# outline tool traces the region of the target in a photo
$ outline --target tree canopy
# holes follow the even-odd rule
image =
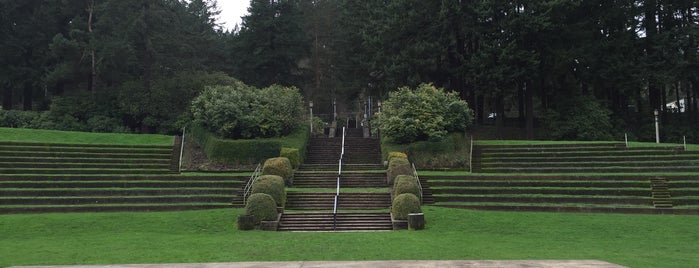
[[[55,97],[84,92],[111,108],[102,115],[120,122],[135,132],[173,132],[191,100],[205,87],[229,76],[260,89],[275,84],[298,87],[306,99],[319,103],[353,101],[361,96],[387,97],[389,93],[402,86],[415,87],[426,82],[456,93],[474,109],[476,124],[483,124],[489,114],[497,115],[495,125],[525,126],[531,138],[535,125],[557,127],[544,121],[552,114],[565,115],[567,99],[595,103],[584,107],[600,107],[614,129],[630,133],[641,139],[650,139],[651,111],[660,110],[663,121],[686,129],[675,133],[699,140],[697,100],[698,96],[699,10],[693,0],[601,0],[579,1],[543,0],[521,1],[486,0],[476,1],[431,1],[409,0],[378,1],[330,0],[250,0],[249,13],[234,31],[223,31],[214,20],[219,12],[215,0],[102,0],[22,1],[0,0],[0,94],[3,109],[48,110]],[[330,113],[331,105],[315,105],[319,113]],[[172,80],[187,81],[188,89]],[[682,108],[668,108],[667,103],[675,103]],[[606,133],[616,138],[618,133]]]

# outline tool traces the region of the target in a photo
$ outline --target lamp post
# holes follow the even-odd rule
[[[654,115],[655,129],[656,139],[656,143],[660,143],[659,128],[659,118],[658,120],[659,113],[657,109],[655,109],[653,113]]]
[[[310,132],[312,136],[313,130],[313,101],[309,101],[310,118],[309,120]]]

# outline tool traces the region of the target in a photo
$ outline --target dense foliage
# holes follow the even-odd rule
[[[379,125],[384,135],[391,138],[398,143],[407,143],[424,140],[441,140],[448,132],[463,132],[469,127],[472,121],[471,112],[466,102],[462,100],[454,93],[448,93],[429,84],[422,84],[414,89],[404,87],[390,93],[384,104],[384,108],[379,116]]]
[[[219,86],[209,87],[193,100],[191,109],[195,123],[224,138],[240,138],[247,139],[259,137],[266,138],[287,135],[293,131],[301,118],[302,110],[302,98],[297,89],[283,87],[275,85],[262,89],[258,89],[246,85],[238,81],[234,86]]]
[[[216,23],[217,8],[214,0],[106,0],[20,1],[0,0],[0,95],[3,110],[47,110],[58,98],[89,91],[102,114],[94,116],[92,127],[85,127],[90,119],[77,118],[81,128],[171,133],[181,126],[189,103],[205,87],[229,82],[188,83],[203,74],[223,73],[260,88],[275,84],[297,87],[307,99],[316,102],[315,113],[332,114],[332,99],[351,104],[360,96],[386,97],[390,91],[403,86],[414,87],[427,82],[456,93],[472,107],[476,123],[486,123],[490,113],[496,126],[525,126],[528,137],[533,137],[533,128],[549,118],[550,113],[565,114],[567,107],[559,104],[572,96],[585,96],[608,112],[612,127],[640,140],[650,140],[654,137],[649,119],[656,108],[665,123],[661,135],[673,141],[686,135],[693,142],[699,137],[697,47],[699,10],[694,1],[681,0],[573,1],[547,0],[519,1],[452,1],[250,0],[249,13],[237,28],[224,32]],[[51,119],[54,126],[78,126],[61,115]],[[434,129],[420,138],[439,137],[442,132]],[[668,103],[675,103],[681,108],[668,108]],[[102,127],[115,124],[124,127]]]
[[[590,97],[574,97],[562,101],[557,105],[557,109],[552,110],[545,116],[546,128],[547,130],[545,135],[550,139],[559,140],[611,140],[615,138],[619,140],[620,136],[614,137],[615,132],[612,126],[611,117],[612,112],[595,101],[595,99]]]

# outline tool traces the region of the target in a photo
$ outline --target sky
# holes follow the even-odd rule
[[[218,0],[217,2],[218,6],[221,11],[218,20],[222,25],[223,29],[233,29],[236,24],[241,24],[241,17],[247,14],[247,9],[249,5],[250,0]]]

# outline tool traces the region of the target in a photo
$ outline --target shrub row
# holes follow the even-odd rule
[[[293,171],[292,166],[289,159],[285,157],[277,157],[275,158],[270,158],[265,161],[262,170],[262,175],[274,175],[278,176],[283,179],[283,183],[287,186],[293,186]]]
[[[277,207],[284,207],[286,200],[286,192],[283,178],[279,176],[275,175],[261,175],[253,184],[251,190],[251,194],[260,193],[264,193],[270,195],[275,201]]]
[[[237,140],[223,139],[216,137],[211,133],[199,126],[191,127],[190,133],[202,147],[208,157],[228,164],[239,165],[253,165],[262,161],[262,160],[278,156],[282,146],[280,141],[269,139],[255,139]]]
[[[406,220],[409,213],[420,213],[421,211],[420,189],[417,180],[413,175],[413,171],[407,157],[404,153],[394,152],[389,153],[388,169],[387,173],[389,184],[392,185],[392,195],[393,197],[391,211],[394,219],[399,220]]]
[[[277,208],[276,203],[274,199],[271,195],[264,193],[254,193],[248,197],[246,207],[246,215],[252,215],[253,217],[254,224],[257,225],[262,221],[272,221],[277,219]]]

